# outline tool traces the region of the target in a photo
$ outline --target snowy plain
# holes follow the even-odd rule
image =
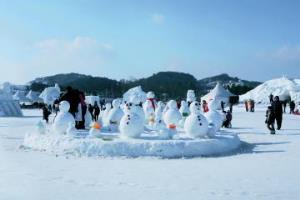
[[[40,111],[24,111],[25,118],[0,118],[0,200],[15,199],[46,200],[61,199],[65,200],[72,199],[169,199],[175,200],[180,199],[300,199],[300,159],[299,155],[300,149],[300,116],[285,114],[283,120],[283,128],[274,135],[270,135],[264,124],[265,107],[258,107],[255,113],[246,113],[242,107],[234,107],[233,120],[233,128],[226,130],[237,133],[244,144],[240,150],[230,155],[215,157],[204,157],[185,159],[133,158],[126,158],[57,156],[48,153],[19,148],[23,141],[25,134],[33,130],[37,122],[41,117]]]

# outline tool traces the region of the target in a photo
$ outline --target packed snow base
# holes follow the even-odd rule
[[[38,133],[26,134],[23,145],[26,148],[30,148],[36,150],[44,151],[58,155],[70,154],[76,156],[96,156],[113,157],[117,156],[132,157],[146,157],[144,156],[167,158],[195,157],[204,156],[223,155],[234,151],[239,148],[241,143],[237,135],[216,135],[215,138],[205,139],[192,139],[183,136],[172,140],[162,140],[156,135],[143,134],[141,139],[125,139],[119,138],[114,134],[108,134],[103,139],[97,138],[93,138],[86,136],[86,133],[81,132],[81,134],[76,137],[66,135],[54,134],[40,134]]]

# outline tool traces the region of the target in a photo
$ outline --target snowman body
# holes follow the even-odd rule
[[[215,100],[211,100],[208,104],[209,111],[204,114],[205,118],[206,117],[209,124],[209,126],[213,127],[215,131],[219,131],[223,123],[224,119],[224,115],[220,113],[220,112],[215,109],[217,108],[216,106],[217,104]]]
[[[155,121],[154,125],[155,129],[157,129],[158,130],[164,128],[162,127],[166,127],[166,126],[163,120],[163,116],[164,104],[162,102],[158,102],[157,109],[156,107],[155,114]]]
[[[71,136],[75,136],[77,133],[77,129],[75,128],[75,124],[69,123],[68,125],[67,132],[66,130],[67,135]]]
[[[109,124],[114,127],[119,125],[121,119],[124,114],[124,113],[120,107],[120,103],[119,100],[115,99],[112,103],[113,107],[109,112],[108,117]]]
[[[125,113],[120,122],[119,131],[120,129],[121,137],[126,138],[139,138],[142,133],[144,129],[144,118],[143,118],[137,113],[138,109],[139,106],[137,106],[131,103],[127,103],[125,109]]]
[[[105,110],[101,112],[101,116],[103,123],[104,126],[108,126],[109,124],[108,116],[109,112],[111,109],[111,105],[110,103],[106,103],[105,106]]]
[[[70,104],[66,101],[61,101],[59,107],[60,111],[56,117],[53,126],[55,131],[60,134],[65,134],[67,130],[70,123],[73,124],[75,124],[75,120],[73,116],[73,115],[68,112],[70,107]]]
[[[151,101],[150,100],[146,100],[146,101],[143,105],[143,110],[145,114],[145,119],[147,124],[152,124],[154,123],[155,115],[155,110]]]
[[[191,103],[190,108],[191,113],[187,118],[185,121],[184,125],[184,129],[185,131],[190,137],[195,138],[203,137],[207,136],[208,130],[208,122],[205,117],[201,114],[200,109],[200,104],[197,102],[195,101]]]
[[[172,125],[178,126],[180,121],[182,118],[182,117],[177,107],[176,101],[172,100],[170,100],[167,105],[167,109],[168,108],[165,112],[163,116],[164,121],[167,126]]]

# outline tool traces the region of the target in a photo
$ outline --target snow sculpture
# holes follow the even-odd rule
[[[120,121],[122,117],[124,114],[124,113],[120,107],[120,101],[118,99],[114,99],[116,100],[113,100],[112,104],[113,108],[109,111],[108,118],[109,123],[110,127],[111,130],[116,131],[120,123]]]
[[[98,122],[93,122],[91,125],[91,130],[90,128],[89,135],[92,137],[100,137],[101,135],[101,130],[100,132],[101,126]]]
[[[56,132],[60,134],[65,134],[67,130],[70,123],[75,124],[75,120],[72,114],[69,113],[70,105],[67,101],[62,101],[61,103],[60,101],[59,107],[60,111],[56,117],[53,125]]]
[[[167,104],[167,106],[168,108],[163,117],[164,121],[169,128],[176,128],[179,124],[179,122],[182,118],[180,113],[177,107],[177,105],[176,101],[172,100],[170,100]]]
[[[187,93],[187,97],[186,101],[189,103],[190,103],[197,100],[196,99],[196,98],[194,90],[188,90]]]
[[[216,108],[215,106],[216,104],[214,100],[213,100],[208,103],[209,111],[203,115],[207,118],[209,125],[209,126],[213,127],[215,131],[219,131],[223,123],[224,117],[222,114],[215,109]]]

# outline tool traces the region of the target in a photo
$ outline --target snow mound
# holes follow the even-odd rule
[[[223,155],[232,152],[238,149],[241,143],[239,137],[236,135],[218,135],[214,138],[210,139],[197,139],[181,138],[170,140],[161,140],[156,136],[144,134],[141,139],[123,139],[115,137],[111,137],[109,141],[106,139],[83,137],[73,137],[65,135],[41,134],[33,133],[25,135],[23,146],[31,149],[43,151],[60,155],[69,154],[77,156],[93,156],[116,157],[149,157],[174,158],[208,156]]]
[[[140,103],[141,102],[145,102],[147,98],[147,97],[146,93],[142,90],[141,86],[137,86],[137,87],[132,88],[128,90],[128,91],[123,94],[123,100],[127,102],[129,102],[132,97],[134,97],[138,99]]]
[[[271,93],[275,96],[279,96],[280,100],[287,100],[291,98],[293,100],[299,103],[300,99],[300,84],[299,80],[295,79],[296,80],[291,80],[285,77],[281,77],[283,78],[274,79],[267,81],[250,91],[245,94],[240,96],[240,101],[245,101],[249,99],[253,99],[256,102],[262,103],[266,104],[269,103],[269,97]]]

